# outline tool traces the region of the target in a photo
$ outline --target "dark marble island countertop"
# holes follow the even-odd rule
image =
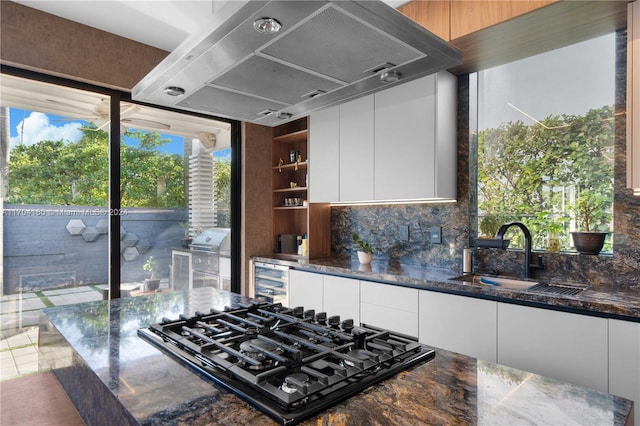
[[[248,302],[247,298],[217,289],[204,288],[181,292],[166,292],[148,296],[86,303],[43,309],[41,317],[40,350],[88,425],[132,424],[169,425],[262,425],[275,424],[271,419],[234,394],[218,387],[139,337],[136,331],[165,317],[171,318]],[[366,425],[465,424],[495,425],[504,424],[631,424],[632,401],[529,373],[435,348],[435,358],[373,386],[302,423],[310,425]]]
[[[575,295],[549,294],[530,291],[496,287],[488,285],[472,284],[455,278],[463,275],[450,270],[403,264],[396,262],[373,261],[368,265],[361,265],[356,259],[342,258],[325,258],[306,260],[293,260],[275,256],[253,256],[254,261],[276,262],[299,270],[340,276],[414,288],[435,291],[533,306],[542,307],[636,322],[640,322],[640,285],[620,288],[594,283],[576,283],[556,282],[555,284],[562,284],[584,287],[583,291]]]

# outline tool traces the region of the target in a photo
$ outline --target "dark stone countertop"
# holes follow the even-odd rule
[[[203,288],[182,292],[166,292],[148,296],[86,303],[43,309],[41,319],[40,350],[88,425],[106,424],[201,425],[228,424],[239,425],[274,424],[269,418],[235,395],[214,385],[139,337],[136,331],[165,317],[174,318],[178,316],[248,302],[246,298],[217,289]],[[367,389],[302,424],[328,425],[503,424],[601,424],[622,425],[630,419],[632,401],[436,348],[435,358]]]
[[[254,261],[276,262],[300,270],[341,276],[415,288],[533,306],[626,320],[640,323],[640,277],[638,277],[639,286],[623,287],[615,287],[593,283],[547,282],[551,284],[562,284],[586,287],[583,291],[574,296],[541,293],[530,291],[495,287],[488,285],[473,284],[460,280],[451,279],[461,275],[450,270],[402,264],[395,262],[380,262],[374,261],[369,265],[361,265],[356,259],[328,258],[305,260],[291,260],[270,256],[253,257]]]

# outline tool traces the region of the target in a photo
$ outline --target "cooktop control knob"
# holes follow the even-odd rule
[[[340,316],[338,315],[334,316],[332,316],[328,318],[328,325],[333,328],[338,328],[340,324]]]

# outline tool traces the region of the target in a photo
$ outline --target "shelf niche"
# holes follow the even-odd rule
[[[284,258],[301,259],[328,257],[330,253],[330,205],[326,203],[304,203],[308,198],[308,172],[310,162],[308,156],[308,119],[307,117],[273,128],[272,133],[272,213],[272,234],[275,252]],[[307,235],[309,247],[308,256],[301,256],[296,253],[277,253],[279,234]]]

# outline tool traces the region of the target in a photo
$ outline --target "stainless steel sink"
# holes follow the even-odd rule
[[[452,280],[462,281],[474,284],[484,285],[505,288],[523,290],[527,290],[541,283],[536,281],[522,280],[513,278],[489,276],[490,275],[481,275],[471,274],[453,278]]]
[[[473,274],[469,274],[450,279],[456,281],[461,281],[466,283],[491,286],[511,289],[526,290],[537,293],[568,296],[576,295],[587,289],[587,286],[581,285],[554,284],[548,283],[543,283],[536,281],[506,277],[498,277],[489,275]]]

